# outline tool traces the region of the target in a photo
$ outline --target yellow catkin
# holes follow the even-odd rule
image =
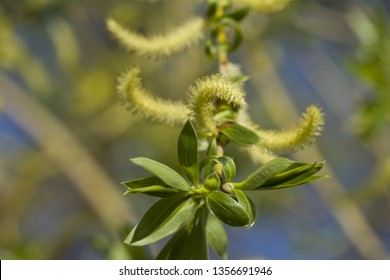
[[[224,101],[235,109],[245,108],[246,104],[244,100],[245,93],[241,88],[239,84],[234,82],[230,78],[225,78],[221,75],[217,74],[212,76],[207,77],[197,80],[195,86],[190,87],[189,92],[189,107],[191,111],[191,116],[196,126],[204,133],[211,135],[216,135],[218,122],[214,119],[215,111],[215,105],[216,101],[220,100]]]
[[[153,58],[157,58],[168,57],[199,43],[204,36],[204,19],[196,17],[187,21],[181,26],[164,35],[156,35],[149,37],[149,38],[131,31],[124,27],[115,20],[110,17],[107,21],[107,28],[120,43],[128,50],[142,57]]]
[[[118,84],[117,88],[120,100],[134,116],[144,118],[154,123],[170,125],[170,126],[181,125],[187,120],[190,112],[184,104],[178,101],[174,102],[169,100],[165,100],[152,95],[142,88],[141,81],[139,77],[140,72],[138,68],[134,68],[128,70],[118,78]]]
[[[233,0],[237,3],[245,4],[249,6],[255,11],[261,13],[271,13],[278,12],[284,9],[292,0]]]
[[[320,108],[314,105],[310,105],[303,114],[297,125],[294,129],[284,131],[268,130],[264,130],[258,129],[256,130],[261,139],[260,145],[272,151],[276,152],[280,152],[293,151],[301,149],[310,144],[314,141],[316,136],[319,136],[323,126],[324,122],[324,116]]]

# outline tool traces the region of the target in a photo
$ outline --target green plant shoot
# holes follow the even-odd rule
[[[155,258],[160,259],[209,259],[209,247],[223,259],[227,259],[227,238],[224,226],[249,228],[255,223],[257,211],[248,191],[273,190],[293,187],[309,183],[324,176],[316,175],[322,168],[324,163],[310,163],[298,162],[277,156],[278,152],[295,151],[309,145],[320,132],[323,124],[323,115],[321,109],[314,105],[310,105],[294,129],[278,131],[260,129],[249,117],[245,100],[244,82],[249,78],[242,74],[237,66],[229,62],[228,55],[239,47],[244,40],[240,22],[252,12],[263,13],[272,13],[284,9],[291,0],[249,1],[207,0],[206,5],[205,18],[197,18],[191,19],[169,34],[153,36],[149,38],[130,31],[111,18],[107,22],[108,29],[128,50],[144,58],[161,59],[175,54],[205,41],[205,56],[217,63],[219,72],[200,78],[189,88],[187,102],[164,100],[150,93],[142,87],[139,68],[132,68],[119,77],[118,90],[121,101],[135,117],[142,117],[156,123],[181,127],[177,145],[177,157],[182,170],[178,172],[162,163],[143,157],[132,158],[132,162],[150,172],[150,176],[121,183],[127,188],[126,194],[139,193],[159,197],[130,232],[125,241],[129,246],[145,246],[167,237],[172,236]],[[224,147],[230,143],[252,149],[256,149],[262,160],[261,166],[242,180],[235,180],[236,171],[243,172],[233,158],[224,154]],[[207,143],[207,149],[200,153],[200,141]]]

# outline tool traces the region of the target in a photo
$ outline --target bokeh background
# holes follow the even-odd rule
[[[125,246],[121,241],[156,198],[139,195],[122,196],[124,189],[119,182],[145,175],[144,171],[131,164],[127,159],[137,156],[147,156],[177,168],[176,143],[180,128],[168,128],[132,118],[118,102],[115,88],[117,76],[128,66],[140,66],[144,87],[159,96],[174,99],[185,99],[188,87],[199,77],[217,71],[214,63],[205,57],[201,46],[167,60],[141,60],[123,50],[105,29],[105,18],[112,16],[133,29],[146,34],[163,33],[195,14],[203,15],[204,1],[60,0],[0,0],[0,259],[134,259],[153,258],[165,241],[143,249]],[[251,14],[243,23],[245,41],[230,58],[241,65],[243,73],[252,77],[245,85],[250,114],[263,128],[288,128],[294,125],[301,112],[312,103],[322,107],[326,115],[326,124],[322,135],[314,145],[289,157],[304,161],[326,161],[326,168],[321,172],[331,177],[306,186],[276,191],[255,193],[251,196],[257,205],[258,219],[251,229],[227,228],[229,241],[229,258],[234,259],[389,259],[390,251],[390,1],[336,0],[294,1],[286,11],[273,15]],[[244,176],[257,167],[242,150],[228,146],[228,153],[236,159],[239,176]]]

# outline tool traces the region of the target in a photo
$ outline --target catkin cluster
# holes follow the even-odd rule
[[[219,120],[215,117],[221,103],[227,106],[235,115],[235,120],[255,132],[261,140],[258,144],[246,148],[255,161],[266,162],[276,157],[276,154],[296,151],[312,143],[322,130],[324,119],[321,109],[314,105],[309,106],[298,122],[295,128],[284,130],[265,130],[258,127],[250,118],[246,112],[245,93],[240,83],[236,81],[229,75],[216,74],[198,79],[193,86],[188,87],[188,102],[166,100],[155,96],[143,88],[140,77],[140,70],[135,67],[124,72],[119,78],[117,87],[120,100],[135,117],[143,118],[155,123],[174,126],[183,124],[190,118],[198,130],[203,136],[214,137],[218,136]],[[165,35],[156,35],[148,37],[129,30],[110,17],[107,21],[107,27],[112,34],[127,50],[145,58],[165,58],[196,45],[203,39],[207,28],[207,23],[203,18],[195,17]],[[292,0],[233,0],[233,3],[248,5],[253,10],[260,13],[268,13],[277,12],[285,8]],[[241,73],[231,64],[227,64],[233,67],[234,73]]]

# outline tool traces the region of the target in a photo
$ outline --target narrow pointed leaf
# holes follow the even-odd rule
[[[316,162],[315,164],[306,166],[306,168],[302,168],[300,171],[295,174],[295,177],[289,178],[285,178],[287,179],[283,182],[276,183],[271,180],[265,184],[260,188],[258,189],[276,189],[287,188],[309,183],[315,180],[326,177],[327,176],[311,176],[321,170],[323,166],[323,163],[317,164]]]
[[[148,195],[162,198],[165,197],[169,197],[177,195],[179,195],[181,192],[177,190],[172,188],[168,188],[161,186],[149,186],[147,187],[135,189],[128,189],[125,194],[132,193],[142,193]]]
[[[218,150],[216,138],[212,138],[212,139],[207,150],[207,154],[205,155],[210,156],[216,156],[217,154],[217,150]]]
[[[240,21],[250,12],[251,8],[248,6],[244,6],[234,11],[230,12],[225,15],[225,17],[228,17],[238,22],[239,21]]]
[[[132,237],[130,245],[141,246],[149,244],[159,240],[171,234],[181,227],[189,218],[193,213],[196,207],[195,202],[189,197],[185,197],[183,196],[179,197],[175,197],[159,199],[145,214],[137,226]]]
[[[213,249],[221,258],[226,259],[227,259],[227,246],[228,242],[226,233],[222,223],[221,224],[220,220],[213,215],[208,213],[207,217],[206,226],[206,231],[207,241],[209,244]]]
[[[311,164],[300,162],[294,162],[287,159],[277,158],[265,164],[243,181],[238,183],[234,183],[234,186],[239,189],[256,190],[266,190],[286,188],[301,185],[321,178],[323,176],[311,176],[321,170],[324,164],[325,163],[315,163]]]
[[[122,182],[121,184],[127,187],[132,189],[136,189],[145,187],[153,185],[159,185],[169,187],[169,186],[165,184],[166,183],[159,178],[160,177],[154,176],[149,176],[151,177],[138,178],[138,179]]]
[[[235,200],[227,194],[220,192],[215,191],[208,194],[207,198],[207,202],[210,210],[214,215],[224,223],[228,225],[233,226],[245,227],[251,224],[250,218],[246,210]]]
[[[270,161],[263,165],[258,169],[250,175],[243,181],[238,183],[233,183],[236,188],[249,190],[258,188],[264,184],[268,180],[274,176],[284,171],[290,167],[294,162],[288,159],[284,158],[277,158]]]
[[[206,13],[208,17],[213,17],[215,13],[217,10],[217,0],[212,0],[214,1],[208,1],[208,4]]]
[[[198,156],[198,149],[197,136],[193,126],[191,122],[187,121],[182,130],[179,136],[178,144],[177,149],[179,162],[189,180],[195,185],[199,184]]]
[[[240,145],[252,145],[258,143],[260,140],[260,138],[256,133],[249,129],[237,123],[233,123],[221,129],[220,128],[220,132],[234,142]]]
[[[132,242],[136,228],[137,228],[137,225],[135,225],[130,232],[124,241],[124,243],[130,245]]]
[[[162,180],[156,176],[142,178],[134,180],[122,182],[123,185],[127,187],[127,190],[125,194],[130,193],[142,193],[153,196],[162,197],[170,196],[180,194],[181,191],[170,187]]]
[[[204,179],[215,171],[215,167],[218,163],[217,158],[216,156],[207,156],[201,161],[199,165],[200,167],[200,172],[202,179]]]
[[[294,162],[293,164],[289,166],[286,170],[277,174],[268,180],[267,181],[264,185],[264,187],[268,185],[277,185],[281,183],[283,183],[295,178],[301,174],[305,173],[311,170],[317,166],[316,162],[315,164],[310,164],[299,162]],[[311,175],[315,173],[315,172],[311,174],[309,175]]]
[[[179,190],[186,191],[190,189],[190,186],[184,178],[180,176],[177,172],[165,165],[159,162],[147,158],[141,157],[131,159],[132,162],[137,165],[142,167],[150,172],[154,174],[167,184],[167,185],[171,187]]]

